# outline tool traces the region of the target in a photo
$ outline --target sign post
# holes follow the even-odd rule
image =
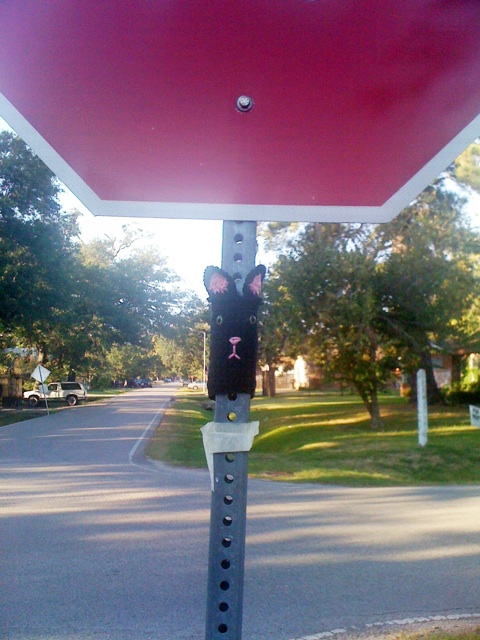
[[[45,403],[48,416],[49,414],[49,410],[47,398],[46,390],[44,386],[44,383],[50,374],[50,371],[41,365],[39,363],[30,376],[39,382],[43,392],[45,396]]]
[[[241,640],[242,630],[243,595],[248,467],[248,451],[258,430],[258,423],[249,423],[250,394],[246,393],[215,394],[214,422],[202,428],[204,443],[212,481],[206,624],[205,640]],[[239,291],[244,284],[246,276],[255,267],[256,243],[256,222],[224,221],[223,226],[222,269],[233,277]]]

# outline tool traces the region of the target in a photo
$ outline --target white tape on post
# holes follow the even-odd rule
[[[211,488],[214,492],[214,474],[213,453],[242,452],[248,451],[252,448],[254,437],[259,433],[259,421],[239,423],[225,423],[209,422],[201,428],[206,458],[211,480]]]

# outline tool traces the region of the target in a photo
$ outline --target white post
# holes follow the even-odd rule
[[[418,421],[418,439],[419,445],[423,447],[427,444],[428,420],[427,390],[426,383],[426,373],[424,369],[419,369],[417,373],[417,399]]]

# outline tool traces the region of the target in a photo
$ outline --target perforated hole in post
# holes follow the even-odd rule
[[[230,484],[234,482],[234,476],[231,474],[226,474],[224,478],[225,482],[228,484]]]
[[[229,607],[228,603],[224,602],[221,602],[218,607],[221,612],[225,612],[228,611]]]
[[[227,591],[230,587],[230,583],[227,581],[222,581],[219,586],[222,591]]]
[[[223,623],[218,626],[218,631],[223,634],[228,632],[228,626],[225,624]]]
[[[223,559],[221,562],[221,567],[224,569],[229,569],[231,565],[230,561],[227,559]]]
[[[225,456],[225,460],[229,463],[230,463],[234,462],[235,458],[234,454],[232,453],[227,453]]]
[[[233,502],[233,496],[229,495],[225,495],[223,500],[224,504],[229,505],[231,505]]]
[[[222,540],[222,545],[224,548],[228,548],[231,546],[232,542],[231,538],[227,537],[224,537]]]
[[[229,516],[225,516],[223,519],[223,524],[226,526],[231,526],[233,522],[233,519]]]

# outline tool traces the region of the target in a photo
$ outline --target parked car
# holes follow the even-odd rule
[[[152,383],[149,379],[141,378],[136,378],[134,382],[138,388],[150,388],[152,387]]]
[[[36,407],[40,402],[45,400],[49,401],[65,401],[70,406],[75,406],[82,400],[87,399],[87,391],[83,384],[76,382],[52,382],[52,383],[40,385],[38,389],[24,392],[23,397],[28,403],[29,407]]]
[[[203,383],[197,380],[189,383],[188,382],[187,388],[190,389],[195,390],[199,389],[202,384]]]

